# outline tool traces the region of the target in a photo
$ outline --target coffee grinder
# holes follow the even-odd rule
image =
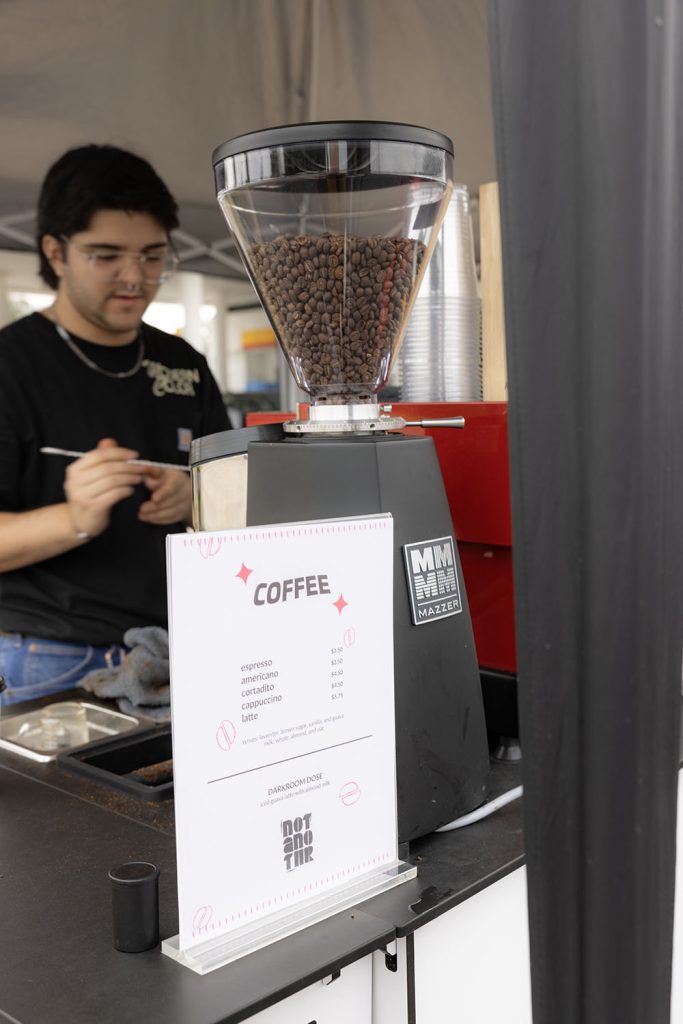
[[[447,500],[432,438],[402,433],[408,424],[378,404],[378,393],[387,380],[453,188],[453,145],[447,137],[429,129],[393,123],[341,122],[292,125],[247,134],[222,144],[213,154],[217,199],[298,386],[311,397],[308,417],[285,423],[281,440],[258,440],[248,444],[247,526],[390,512],[394,519],[394,654],[399,842],[404,843],[428,833],[483,803],[488,769],[488,750],[479,675],[466,593]]]

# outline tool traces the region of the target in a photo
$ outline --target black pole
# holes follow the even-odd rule
[[[492,65],[504,260],[518,662],[534,1024],[669,1024],[683,615],[683,280],[681,204],[683,181],[683,6],[676,0],[490,0]]]

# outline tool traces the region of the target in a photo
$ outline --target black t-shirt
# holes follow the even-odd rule
[[[18,512],[63,502],[67,458],[40,454],[43,445],[78,451],[90,451],[103,436],[138,451],[142,458],[187,465],[190,440],[230,427],[218,387],[203,356],[181,339],[144,324],[142,330],[145,352],[142,366],[132,377],[112,379],[89,368],[69,349],[49,320],[35,313],[0,331],[0,510]],[[98,645],[121,641],[124,632],[132,626],[167,625],[165,534],[184,529],[183,525],[155,526],[137,520],[137,509],[150,495],[142,484],[133,495],[114,506],[109,527],[99,537],[64,554],[23,568],[0,574],[0,630]],[[139,353],[139,341],[118,348],[95,345],[76,338],[79,348],[99,366],[113,373],[132,368]]]

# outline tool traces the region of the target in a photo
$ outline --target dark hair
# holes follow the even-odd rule
[[[42,240],[45,235],[69,237],[77,232],[86,230],[94,214],[101,210],[118,210],[148,213],[169,233],[178,226],[177,204],[165,185],[148,162],[135,154],[110,145],[96,145],[92,144],[68,151],[53,164],[44,179],[38,203],[37,236],[40,276],[51,288],[57,288],[59,280],[42,251]]]

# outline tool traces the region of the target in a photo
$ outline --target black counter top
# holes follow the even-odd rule
[[[178,932],[173,801],[148,804],[59,770],[54,763],[40,764],[0,750],[0,1020],[6,1015],[24,1024],[87,1024],[142,1019],[148,1024],[218,1024],[242,1020],[423,925],[523,864],[521,801],[514,801],[480,822],[452,832],[428,836],[411,844],[410,859],[420,868],[417,878],[286,939],[202,977],[164,956],[159,949],[140,954],[122,954],[112,948],[109,868],[134,858],[153,862],[160,867],[160,930],[164,939]],[[492,764],[489,793],[495,795],[519,785],[520,766]]]
[[[237,1022],[393,940],[392,925],[357,910],[342,913],[287,939],[286,956],[276,944],[205,976],[199,976],[155,950],[137,954],[118,953],[112,946],[109,868],[129,860],[149,860],[160,867],[160,928],[162,936],[176,935],[178,928],[174,837],[155,827],[142,824],[0,764],[0,905],[2,909],[0,943],[0,1012],[23,1024],[105,1024],[116,1021],[144,1021],[148,1024],[211,1024]]]
[[[397,888],[363,903],[362,908],[365,913],[381,918],[394,926],[397,938],[407,935],[521,866],[524,862],[521,800],[516,800],[476,823],[445,833],[434,833],[410,844],[410,861],[418,866],[418,876]],[[490,799],[521,785],[521,766],[492,763],[486,797]]]

